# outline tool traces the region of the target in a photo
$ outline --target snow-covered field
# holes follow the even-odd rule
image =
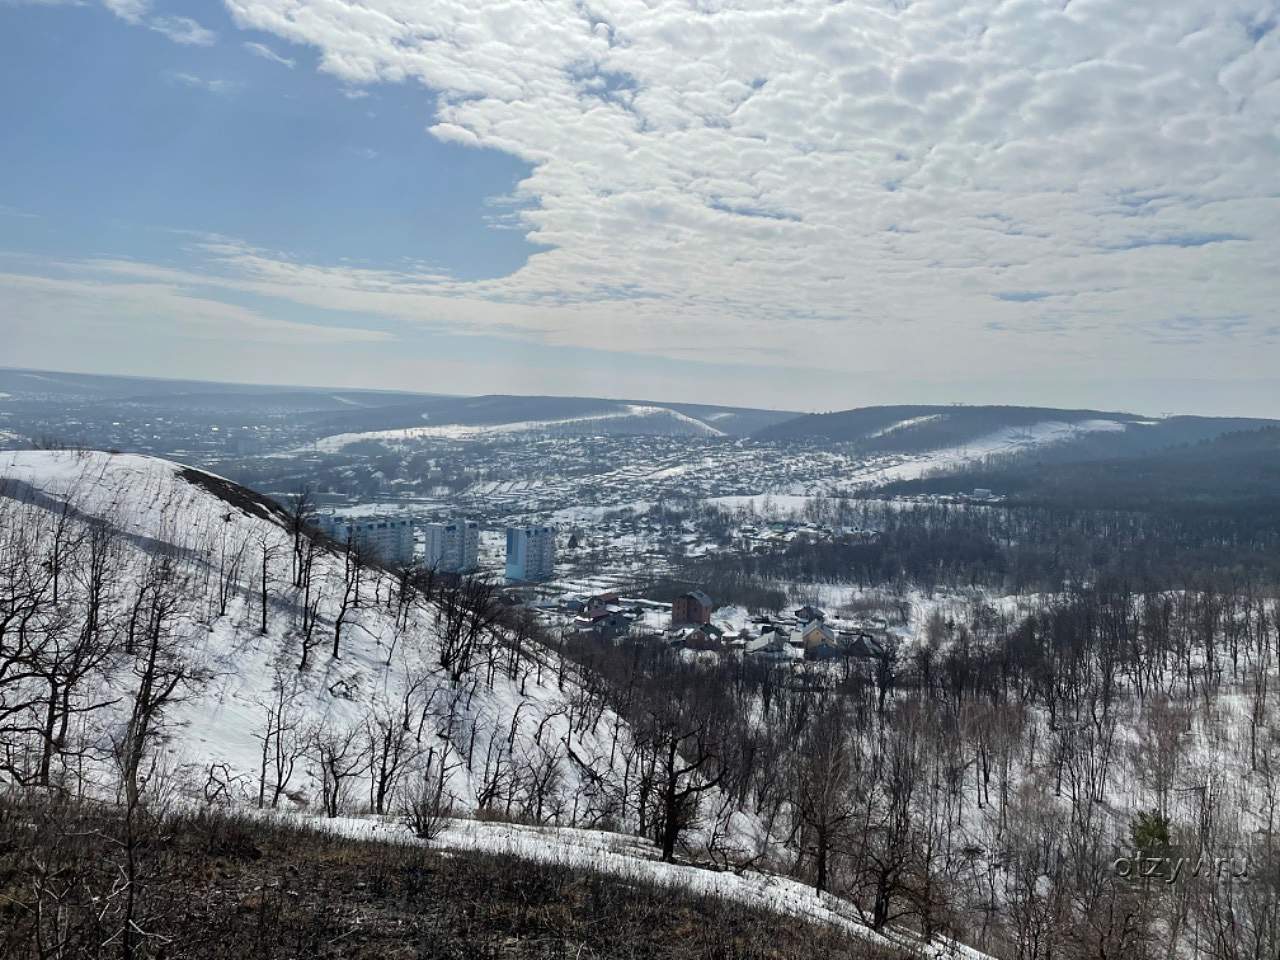
[[[307,449],[333,453],[352,443],[370,441],[393,445],[415,440],[432,439],[465,440],[504,435],[533,434],[564,431],[569,428],[585,430],[608,421],[635,419],[668,420],[690,433],[705,436],[724,436],[724,432],[704,422],[664,407],[627,403],[622,409],[593,414],[549,420],[517,421],[493,424],[447,424],[354,433],[346,433],[323,438]]]
[[[938,450],[912,458],[893,466],[878,468],[872,465],[870,469],[855,479],[863,484],[877,484],[896,480],[915,479],[933,471],[951,469],[992,456],[1027,452],[1036,448],[1063,443],[1089,433],[1123,431],[1127,426],[1122,422],[1104,419],[1094,419],[1079,422],[1045,421],[1023,427],[1008,427],[962,445]]]

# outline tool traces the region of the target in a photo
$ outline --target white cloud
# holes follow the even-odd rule
[[[432,135],[452,143],[504,151],[532,164],[508,217],[544,248],[506,279],[465,283],[434,275],[317,266],[232,243],[204,250],[215,282],[303,304],[456,329],[702,360],[806,364],[870,375],[1011,377],[1050,367],[1067,376],[1263,376],[1274,364],[1280,240],[1280,30],[1257,26],[1275,20],[1276,4],[1262,0],[1073,0],[915,0],[911,3],[747,0],[691,5],[683,0],[550,0],[546,3],[377,0],[226,0],[237,24],[318,50],[320,68],[356,90],[379,82],[420,84],[439,93]],[[181,75],[193,87],[225,83]]]
[[[101,0],[103,6],[117,17],[131,24],[144,26],[182,45],[212,46],[216,41],[218,35],[192,18],[172,15],[150,16],[152,9],[152,0]]]
[[[139,23],[150,8],[150,0],[102,0],[103,5],[111,12],[122,19],[132,23]]]
[[[1280,110],[1280,30],[1254,41],[1245,26],[1261,17],[1258,0],[1057,4],[917,0],[912,4],[744,3],[707,5],[629,0],[504,5],[500,10],[459,0],[419,6],[388,0],[300,7],[291,0],[228,0],[238,23],[317,48],[323,69],[352,84],[416,80],[443,93],[433,134],[447,141],[508,151],[535,164],[518,193],[533,202],[519,214],[532,239],[552,247],[504,282],[453,286],[448,295],[493,305],[489,316],[524,306],[531,331],[553,338],[579,335],[669,353],[668,335],[707,355],[802,351],[812,344],[877,365],[907,330],[962,345],[958,353],[927,356],[931,364],[1026,362],[1016,350],[990,354],[991,320],[1054,343],[1038,357],[1057,357],[1074,330],[1104,349],[1142,350],[1152,340],[1143,323],[1179,315],[1246,316],[1244,338],[1261,325],[1278,290],[1270,263],[1280,246],[1280,165],[1274,162]],[[1160,238],[1211,234],[1245,238],[1228,246],[1148,245]],[[1001,302],[995,291],[1048,290],[1052,299]]]
[[[220,95],[227,95],[233,93],[242,88],[243,84],[239,81],[219,78],[207,78],[181,71],[168,74],[172,81],[197,89]]]
[[[244,47],[257,56],[292,69],[296,65],[295,60],[282,56],[269,47],[261,43],[252,41],[245,41]]]
[[[223,341],[239,344],[334,344],[383,342],[392,339],[382,331],[286,321],[196,293],[191,284],[162,281],[158,274],[142,278],[125,278],[81,264],[55,264],[56,275],[48,276],[0,271],[0,308],[16,327],[34,317],[41,325],[41,337],[56,343],[67,330],[121,331],[137,342],[141,338]]]
[[[149,28],[182,45],[211,46],[216,42],[216,34],[191,18],[179,16],[152,17],[146,24]]]

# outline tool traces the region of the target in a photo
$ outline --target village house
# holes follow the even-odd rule
[[[620,611],[599,607],[579,615],[574,621],[575,627],[580,634],[590,634],[601,640],[610,641],[626,637],[632,629],[633,620],[631,616]]]
[[[856,659],[878,659],[883,656],[884,650],[883,644],[870,634],[862,631],[852,631],[839,634],[839,646],[846,655]]]
[[[821,620],[815,619],[807,623],[801,633],[804,655],[808,659],[827,659],[839,653],[837,645],[837,636],[835,630]]]
[[[681,627],[672,629],[668,634],[668,644],[674,649],[707,650],[719,650],[723,648],[724,631],[715,625],[710,623],[697,625],[685,625]]]
[[[796,658],[797,652],[793,646],[791,633],[784,628],[771,628],[766,632],[762,633],[759,638],[749,641],[744,650],[744,654],[770,660],[790,660]]]

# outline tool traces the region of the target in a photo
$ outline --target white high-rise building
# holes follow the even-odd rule
[[[505,574],[507,579],[513,581],[535,582],[550,579],[554,573],[556,538],[556,527],[545,525],[507,527],[506,538],[506,561]]]
[[[478,567],[478,540],[479,530],[477,521],[454,520],[446,523],[432,523],[424,526],[424,564],[443,572],[472,572]]]
[[[317,518],[317,527],[329,537],[340,544],[353,544],[362,551],[386,564],[400,565],[410,563],[413,558],[413,525],[411,520],[385,517],[359,518],[347,518],[334,515],[322,515]]]
[[[436,569],[442,569],[444,560],[445,548],[444,523],[429,523],[421,526],[424,537],[424,545],[422,561],[425,567]]]

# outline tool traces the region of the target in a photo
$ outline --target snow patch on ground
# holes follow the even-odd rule
[[[991,960],[985,954],[943,939],[926,945],[910,933],[892,929],[876,932],[861,922],[853,905],[830,894],[819,894],[811,887],[787,878],[751,871],[720,871],[687,864],[661,862],[656,845],[645,839],[615,833],[560,827],[544,827],[454,819],[430,845],[438,849],[486,853],[546,864],[568,866],[609,876],[646,881],[698,895],[733,901],[742,905],[837,928],[878,947],[908,951],[927,958],[959,958],[963,960]],[[385,819],[337,818],[311,821],[320,828],[347,837],[398,843],[421,843],[403,825]]]
[[[862,487],[902,480],[918,479],[932,472],[957,469],[967,464],[980,461],[992,456],[1016,454],[1069,441],[1090,433],[1124,431],[1127,427],[1125,423],[1106,419],[1094,419],[1077,422],[1044,421],[1030,425],[1004,428],[966,443],[920,455],[873,459],[838,482],[837,486]]]
[[[903,419],[866,435],[867,440],[885,436],[926,423],[938,421],[944,419],[945,414],[933,414]]]

